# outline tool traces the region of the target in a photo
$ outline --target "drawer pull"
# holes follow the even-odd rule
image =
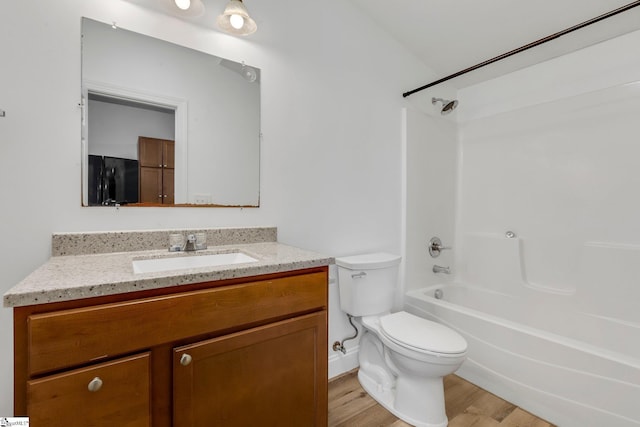
[[[186,353],[185,353],[181,356],[180,360],[180,364],[184,366],[188,366],[192,361],[192,356]]]
[[[96,377],[90,381],[88,385],[88,390],[91,392],[96,392],[102,388],[103,382],[99,377]]]

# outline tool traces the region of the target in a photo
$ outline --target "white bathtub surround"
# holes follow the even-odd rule
[[[501,396],[507,396],[511,402],[558,425],[565,426],[605,426],[628,427],[640,425],[637,404],[640,400],[640,327],[627,324],[624,332],[622,322],[582,313],[559,311],[540,301],[530,301],[535,291],[527,291],[518,296],[489,290],[482,286],[455,284],[429,287],[407,293],[406,310],[413,313],[445,324],[459,332],[469,343],[468,358],[457,373],[464,378]],[[436,288],[443,292],[443,299],[434,298]],[[590,341],[575,337],[589,334],[593,337]],[[559,325],[563,328],[562,332],[556,330]],[[635,353],[631,354],[631,347],[635,347]]]
[[[637,308],[637,303],[640,299],[640,289],[637,285],[637,279],[640,275],[640,245],[605,242],[586,242],[576,249],[576,269],[573,280],[568,283],[542,282],[529,279],[527,262],[530,258],[528,239],[519,237],[509,238],[497,233],[470,233],[462,237],[458,282],[469,283],[491,292],[528,301],[532,305],[540,305],[556,312],[579,316],[578,327],[553,317],[544,320],[549,330],[588,342],[594,339],[601,340],[595,344],[640,358],[640,346],[635,341],[626,339],[627,333],[634,328],[640,328],[640,313]],[[525,316],[517,307],[502,307],[500,312],[510,311],[515,316]],[[606,334],[592,332],[602,330],[594,322],[609,324]],[[567,328],[572,328],[572,332],[564,332]]]
[[[583,310],[599,318],[610,319],[621,319],[621,325],[634,325],[640,329],[640,311],[638,307],[640,299],[640,288],[638,278],[640,278],[640,244],[628,244],[617,242],[603,242],[589,241],[582,246],[580,256],[580,286],[576,294],[576,298]],[[635,355],[640,359],[640,351]]]
[[[640,187],[638,131],[640,110],[640,82],[631,82],[476,118],[461,125],[462,158],[460,176],[457,282],[482,289],[471,294],[468,305],[483,295],[481,311],[516,324],[504,330],[486,322],[484,330],[470,329],[465,317],[459,315],[447,320],[470,339],[470,361],[462,372],[467,378],[550,421],[565,426],[601,425],[640,426],[636,405],[640,398],[640,317],[638,313],[640,265],[640,201],[635,195]],[[505,238],[506,230],[513,230],[518,238]]]
[[[517,279],[525,286],[560,295],[572,296],[573,309],[586,309],[581,306],[587,303],[589,312],[615,317],[625,313],[622,319],[637,322],[639,318],[629,311],[629,300],[640,300],[640,287],[636,286],[640,261],[640,228],[636,226],[640,213],[640,203],[635,195],[640,184],[640,174],[635,160],[640,156],[638,116],[640,112],[640,82],[631,82],[483,117],[461,124],[463,158],[460,173],[460,218],[458,226],[458,245],[461,251],[458,261],[466,282],[487,284],[493,289],[511,289]],[[506,230],[514,230],[518,236],[516,249],[516,241],[501,239]],[[508,278],[501,273],[515,269]]]
[[[458,91],[457,128],[452,132],[443,132],[446,124],[418,114],[408,114],[406,230],[406,310],[442,321],[459,331],[469,342],[469,359],[459,371],[466,378],[549,421],[564,427],[605,426],[640,426],[636,405],[640,400],[640,316],[637,305],[640,300],[640,227],[639,170],[640,58],[629,54],[640,42],[637,31]],[[441,170],[455,170],[455,204],[433,196],[434,179],[427,164],[434,157],[442,160]],[[453,275],[439,277],[428,272],[434,263],[423,246],[435,234],[447,243],[452,232],[454,249],[435,260],[440,265],[451,265]],[[445,300],[423,300],[420,289],[451,281],[454,285],[444,288]],[[444,140],[459,147],[454,159],[443,154]],[[448,229],[440,214],[455,219],[455,229]],[[445,173],[442,188],[451,186],[451,177]],[[443,230],[430,231],[433,223]],[[461,306],[474,307],[474,313]],[[508,230],[516,236],[505,237]]]

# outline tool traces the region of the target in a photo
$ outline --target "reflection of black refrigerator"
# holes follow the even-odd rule
[[[90,206],[135,203],[139,201],[138,192],[138,161],[136,160],[104,156],[89,155],[88,168],[88,203]]]

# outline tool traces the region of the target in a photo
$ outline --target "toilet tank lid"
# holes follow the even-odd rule
[[[401,258],[400,256],[388,253],[379,252],[377,253],[372,253],[341,257],[336,257],[335,262],[338,266],[354,270],[361,269],[380,269],[399,265]]]

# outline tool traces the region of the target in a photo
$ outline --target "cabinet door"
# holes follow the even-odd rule
[[[140,167],[140,183],[139,202],[144,203],[163,203],[164,195],[162,192],[163,188],[162,186],[163,180],[163,169],[159,168],[145,167]]]
[[[165,140],[140,136],[138,142],[138,155],[140,171],[139,181],[140,191],[139,201],[142,203],[151,203],[174,204],[174,178],[175,156],[175,142],[171,140]]]
[[[150,410],[150,373],[149,352],[110,362],[29,381],[27,385],[28,403],[27,410],[31,426],[62,427],[146,427],[151,425]]]
[[[174,190],[174,169],[164,168],[162,176],[162,192],[163,196],[162,203],[167,204],[174,204],[175,199]]]
[[[139,165],[143,167],[151,167],[162,168],[164,164],[163,159],[163,151],[166,149],[163,145],[164,140],[154,139],[156,138],[139,137],[138,142],[138,155]]]
[[[327,341],[326,310],[233,334],[174,349],[174,427],[245,426],[277,427],[284,426],[327,426]]]
[[[172,169],[175,168],[175,141],[169,140],[164,140],[162,145],[163,149],[163,167]]]

